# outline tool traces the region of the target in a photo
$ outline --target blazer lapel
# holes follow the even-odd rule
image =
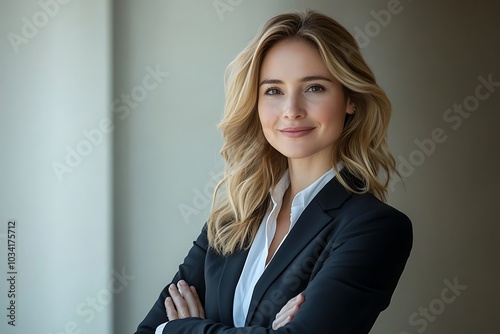
[[[334,178],[321,190],[306,208],[278,250],[255,286],[245,324],[249,324],[263,296],[268,288],[281,274],[292,261],[314,238],[324,227],[332,221],[333,217],[327,214],[325,211],[339,207],[352,195]]]

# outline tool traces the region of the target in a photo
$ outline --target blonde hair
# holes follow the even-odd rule
[[[268,208],[270,201],[269,191],[280,179],[287,168],[287,159],[273,148],[264,137],[257,112],[258,83],[261,64],[268,50],[279,42],[292,38],[306,41],[315,47],[331,73],[343,86],[346,94],[356,107],[356,113],[347,117],[343,132],[337,142],[332,158],[332,166],[335,170],[337,179],[345,188],[354,193],[371,193],[384,200],[390,174],[396,171],[395,162],[385,142],[390,118],[391,106],[386,94],[376,83],[374,75],[362,57],[355,39],[345,28],[329,17],[313,11],[285,13],[271,18],[249,44],[226,69],[226,99],[224,116],[219,126],[225,141],[220,153],[225,160],[224,177],[215,190],[211,213],[208,220],[208,237],[210,246],[218,253],[227,255],[249,247]],[[341,161],[348,172],[361,181],[362,185],[354,190],[335,167]],[[386,176],[384,181],[379,181],[381,174]]]

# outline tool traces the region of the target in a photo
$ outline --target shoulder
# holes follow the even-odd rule
[[[354,195],[348,200],[332,214],[335,216],[332,222],[336,226],[337,242],[344,242],[351,245],[356,245],[379,256],[389,262],[405,263],[413,245],[413,230],[411,220],[405,214],[393,207],[381,201],[371,194],[363,194],[361,195]]]
[[[336,215],[349,218],[352,224],[360,227],[366,225],[372,228],[371,224],[385,228],[394,229],[400,232],[412,233],[412,223],[408,216],[402,212],[388,204],[380,200],[370,193],[360,195],[354,195],[343,204],[339,209]]]
[[[349,191],[334,177],[320,192],[315,199],[324,212],[333,217],[338,218],[344,218],[350,221],[370,221],[383,219],[388,224],[396,224],[402,228],[411,229],[411,221],[405,214],[388,204],[382,201],[370,193],[356,194]],[[355,183],[350,185],[355,187]],[[350,181],[353,181],[351,176]]]
[[[386,203],[380,200],[371,193],[357,194],[352,193],[342,186],[338,180],[334,179],[326,185],[318,195],[316,199],[323,211],[333,219],[331,221],[332,227],[338,237],[350,237],[363,235],[367,237],[380,238],[388,242],[400,244],[402,248],[411,248],[413,238],[412,225],[411,221],[406,214]]]

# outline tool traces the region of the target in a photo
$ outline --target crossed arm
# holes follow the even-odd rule
[[[153,333],[160,319],[169,320],[164,329],[164,333],[234,334],[307,333],[305,332],[355,334],[368,333],[379,314],[388,304],[407,260],[412,244],[411,222],[405,216],[384,209],[363,211],[356,216],[343,219],[337,218],[335,237],[331,239],[332,244],[318,269],[313,271],[304,290],[297,296],[289,300],[274,317],[272,328],[257,325],[241,328],[233,328],[206,318],[203,307],[208,302],[204,300],[206,282],[200,280],[204,269],[200,268],[198,259],[206,252],[206,241],[203,236],[198,239],[173,281],[179,284],[164,290],[137,333]],[[353,210],[358,208],[353,203]],[[191,288],[188,283],[198,288]],[[181,280],[187,281],[185,286]]]
[[[169,290],[170,296],[165,299],[165,306],[167,315],[170,320],[185,319],[183,318],[196,317],[205,319],[205,314],[204,309],[196,290],[195,286],[190,286],[183,280],[179,280],[177,287],[174,283],[169,286]],[[275,330],[286,325],[288,323],[292,321],[300,306],[305,300],[303,295],[299,294],[287,302],[276,316],[273,322],[272,328]]]

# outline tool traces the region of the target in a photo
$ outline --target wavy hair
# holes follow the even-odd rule
[[[332,167],[336,172],[336,177],[345,188],[354,193],[372,193],[384,201],[390,175],[396,171],[395,162],[388,148],[386,140],[392,106],[384,91],[377,85],[374,75],[364,60],[353,36],[337,22],[329,17],[314,11],[284,13],[268,20],[260,31],[228,67],[225,75],[226,98],[224,116],[219,125],[224,141],[221,153],[225,161],[224,176],[215,190],[211,213],[207,222],[209,244],[218,253],[227,255],[249,247],[270,204],[269,190],[276,185],[287,169],[287,159],[266,141],[259,120],[257,108],[259,75],[261,64],[268,50],[281,41],[288,39],[304,40],[315,47],[331,74],[343,85],[345,93],[356,107],[356,113],[347,116],[343,131],[336,143],[332,156]],[[343,162],[344,168],[360,181],[361,187],[352,187],[336,168],[339,161]]]

